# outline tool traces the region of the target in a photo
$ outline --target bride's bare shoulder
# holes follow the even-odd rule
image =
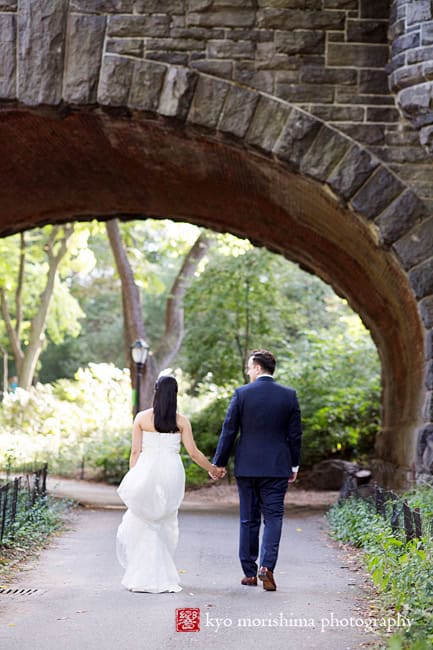
[[[137,414],[136,419],[142,429],[146,429],[149,425],[153,425],[153,408],[150,408],[145,410],[141,411]]]

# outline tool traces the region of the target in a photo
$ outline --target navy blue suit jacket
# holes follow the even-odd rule
[[[235,390],[227,412],[213,460],[214,465],[225,467],[239,430],[240,434],[235,453],[235,476],[262,477],[291,477],[293,466],[299,465],[302,433],[300,410],[295,390],[283,386],[275,382],[273,378],[265,376]]]

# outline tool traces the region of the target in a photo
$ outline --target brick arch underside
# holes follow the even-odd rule
[[[0,236],[40,225],[78,219],[146,216],[181,220],[244,236],[286,256],[331,284],[338,293],[346,298],[370,330],[377,346],[382,364],[382,429],[376,440],[376,456],[384,462],[407,469],[416,458],[416,432],[421,423],[424,357],[423,333],[414,296],[407,278],[392,253],[380,248],[375,228],[346,208],[321,183],[294,172],[276,160],[215,134],[206,133],[173,119],[139,113],[93,110],[72,113],[61,119],[46,114],[12,109],[1,114],[0,133],[2,144],[0,202]]]

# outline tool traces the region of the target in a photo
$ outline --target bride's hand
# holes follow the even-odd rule
[[[222,467],[218,467],[213,465],[213,470],[208,472],[209,475],[213,480],[217,480],[224,477],[226,473],[226,469]]]

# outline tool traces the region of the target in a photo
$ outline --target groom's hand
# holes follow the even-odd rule
[[[226,472],[225,468],[221,467],[216,467],[218,466],[213,465],[213,470],[208,472],[209,476],[214,480],[217,480],[224,477],[226,473]]]
[[[298,472],[293,472],[291,477],[288,480],[289,485],[290,483],[294,483],[296,481],[297,475]]]

